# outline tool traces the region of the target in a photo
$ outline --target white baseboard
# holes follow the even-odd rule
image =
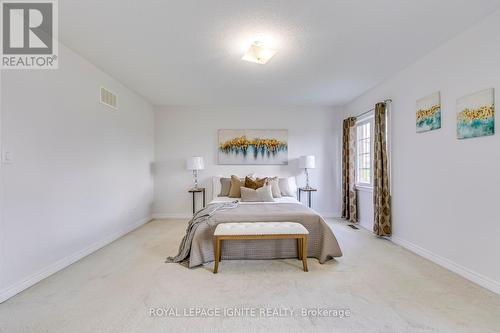
[[[190,219],[194,216],[192,214],[178,213],[154,213],[152,216],[153,219]]]
[[[81,259],[107,245],[119,238],[148,222],[153,218],[147,217],[125,227],[120,230],[98,241],[83,249],[61,259],[40,270],[21,281],[13,284],[1,290],[0,291],[0,303],[1,303],[42,280],[59,271]]]
[[[438,255],[432,252],[410,242],[395,236],[391,236],[391,241],[441,266],[473,282],[497,294],[500,294],[500,283],[462,266],[448,259]]]
[[[339,218],[341,217],[341,213],[339,212],[325,212],[321,213],[321,212],[319,213],[322,217],[327,218]]]

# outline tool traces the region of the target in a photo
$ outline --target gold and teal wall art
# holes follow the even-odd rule
[[[218,133],[218,164],[249,164],[253,165],[264,164],[288,164],[288,130],[241,130],[221,129]]]
[[[418,100],[417,100],[416,123],[416,133],[431,131],[441,128],[441,109],[440,92],[436,92],[432,94]]]
[[[457,135],[458,139],[464,139],[485,136],[494,135],[495,131],[495,119],[494,92],[494,88],[489,88],[461,98],[457,100]]]

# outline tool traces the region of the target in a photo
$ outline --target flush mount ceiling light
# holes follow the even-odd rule
[[[260,64],[265,64],[276,54],[276,50],[266,47],[262,42],[256,41],[251,45],[242,58],[242,60]]]

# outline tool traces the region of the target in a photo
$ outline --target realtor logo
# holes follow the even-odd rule
[[[28,1],[2,0],[1,5],[2,29],[2,58],[1,69],[57,69],[58,65],[58,45],[57,34],[58,30],[57,21],[57,5],[56,0],[36,0]]]

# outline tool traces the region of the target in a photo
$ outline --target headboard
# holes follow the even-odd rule
[[[220,176],[213,176],[212,179],[212,200],[215,200],[218,196],[221,190],[221,186],[220,179],[224,176],[218,175]]]

